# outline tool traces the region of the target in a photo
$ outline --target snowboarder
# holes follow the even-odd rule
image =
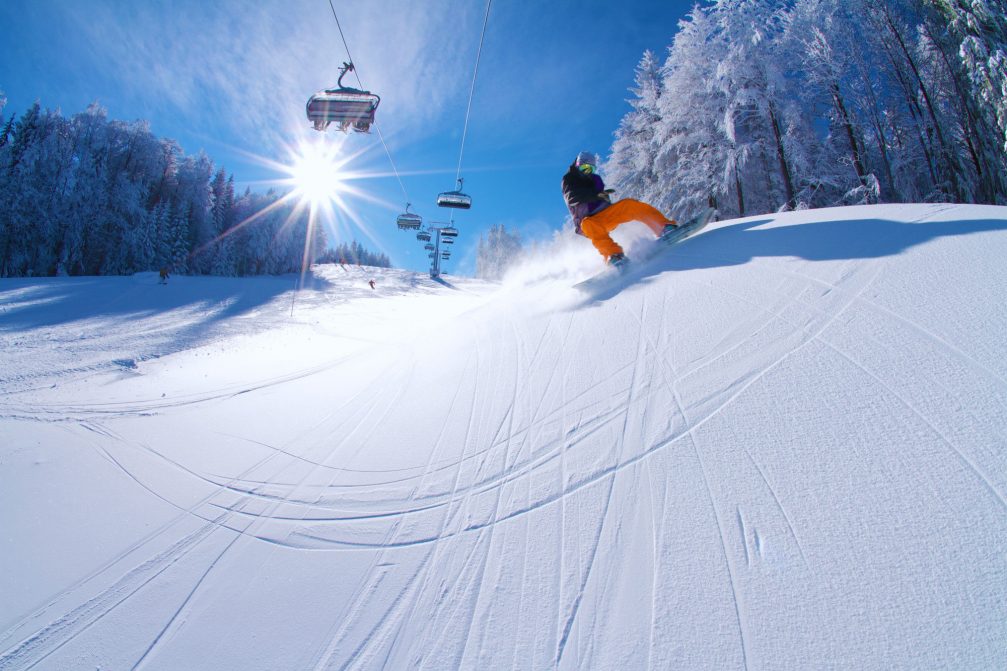
[[[169,268],[166,266],[160,268],[159,275],[159,283],[166,285],[170,274]]]
[[[563,195],[574,221],[576,232],[588,238],[609,264],[618,267],[623,266],[627,261],[622,249],[609,235],[618,225],[631,221],[640,221],[649,227],[658,238],[677,227],[677,223],[646,203],[631,199],[622,199],[612,204],[611,195],[615,190],[606,189],[603,180],[597,173],[597,157],[591,152],[584,151],[579,154],[562,179]]]

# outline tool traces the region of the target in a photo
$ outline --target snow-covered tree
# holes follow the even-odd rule
[[[722,198],[728,191],[724,181],[725,168],[735,176],[745,160],[740,156],[741,165],[732,162],[733,144],[724,127],[724,120],[728,107],[728,101],[723,89],[716,85],[718,65],[725,56],[727,45],[711,11],[696,7],[687,20],[681,23],[662,70],[665,93],[659,104],[663,122],[655,133],[657,168],[662,175],[661,188],[647,195],[648,199],[670,215],[684,218],[694,211],[707,206],[723,207]]]
[[[13,131],[14,115],[11,115],[7,122],[0,126],[0,148],[2,148],[7,142]],[[7,99],[4,93],[0,90],[0,113],[2,113],[7,103]],[[0,121],[2,121],[2,115],[0,115]]]
[[[236,269],[235,255],[235,242],[230,235],[232,231],[234,207],[234,195],[233,176],[228,177],[222,168],[215,174],[211,187],[212,204],[210,214],[213,238],[209,251],[212,257],[210,268],[210,273],[216,275],[233,275]]]
[[[953,94],[958,101],[964,134],[983,200],[1007,203],[1007,166],[1003,157],[1007,154],[1007,3],[1002,0],[927,0],[935,14],[924,26],[927,43],[933,47],[930,51],[938,57],[935,61],[944,67],[953,85]]]
[[[522,245],[519,233],[508,232],[502,223],[491,226],[486,235],[481,235],[477,247],[476,270],[476,276],[483,279],[494,280],[501,280],[509,268],[522,257]]]
[[[620,189],[627,197],[642,197],[644,193],[652,190],[661,180],[656,167],[656,146],[654,142],[654,135],[661,122],[659,107],[662,91],[661,66],[655,54],[647,50],[636,69],[636,87],[631,90],[635,97],[629,101],[634,110],[624,117],[616,134],[610,157],[603,166],[610,185]]]
[[[1004,143],[1003,148],[1007,152],[1007,3],[1002,0],[931,0],[948,21],[950,30],[961,40],[959,54],[980,97],[996,119]]]
[[[732,162],[740,162],[739,155],[746,159],[761,157],[763,164],[773,166],[766,182],[770,208],[795,208],[800,185],[810,161],[805,158],[812,138],[802,115],[805,109],[788,80],[785,67],[788,54],[780,48],[786,24],[785,5],[772,0],[717,0],[711,11],[726,47],[717,69],[715,82],[726,98],[725,128],[733,141]]]
[[[795,146],[794,157],[805,175],[797,198],[799,207],[815,207],[839,202],[860,203],[878,202],[881,184],[875,175],[876,163],[885,163],[885,148],[882,143],[881,160],[875,162],[867,140],[871,135],[870,117],[862,108],[877,103],[876,97],[860,95],[863,90],[874,91],[869,81],[865,83],[861,60],[863,39],[850,15],[850,3],[837,0],[799,0],[784,17],[785,29],[777,50],[789,65],[786,74],[789,89],[800,101],[800,114],[804,124],[818,127],[818,132],[806,133],[802,142]]]

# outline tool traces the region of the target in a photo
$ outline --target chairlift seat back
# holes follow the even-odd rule
[[[378,96],[369,92],[356,89],[343,88],[320,91],[309,98],[306,107],[307,116],[317,130],[323,130],[331,123],[337,123],[343,131],[352,126],[357,132],[368,132],[370,125],[374,123],[376,110],[380,101]]]
[[[402,213],[397,218],[397,227],[402,230],[418,229],[421,227],[422,219],[420,215],[409,213]]]
[[[441,193],[437,196],[437,205],[441,207],[460,209],[471,209],[471,197],[459,191],[450,191]]]

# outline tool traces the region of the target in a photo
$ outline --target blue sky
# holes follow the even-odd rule
[[[377,133],[344,135],[332,129],[323,136],[310,128],[303,111],[309,94],[335,85],[339,67],[348,58],[327,0],[170,0],[0,0],[0,89],[9,99],[3,115],[23,112],[35,99],[70,116],[96,100],[117,120],[147,119],[155,135],[176,139],[189,155],[203,150],[242,185],[265,191],[270,181],[286,177],[274,164],[291,162],[290,149],[303,141],[336,143],[339,152],[354,157],[345,169],[364,176],[350,183],[363,196],[347,196],[357,219],[342,215],[330,225],[330,240],[358,239],[370,249],[388,252],[397,267],[426,269],[426,255],[412,234],[398,231],[393,222],[406,203],[403,186],[416,211],[429,220],[441,220],[451,213],[435,206],[437,192],[453,189],[465,112],[485,8],[483,0],[336,0],[334,4],[363,85],[383,97],[377,120],[403,183],[396,180]],[[692,4],[681,0],[628,2],[553,0],[542,2],[493,1],[465,145],[462,173],[474,207],[454,217],[461,234],[448,272],[473,273],[475,243],[488,226],[501,222],[528,240],[545,238],[562,225],[566,212],[559,190],[559,179],[577,152],[587,148],[606,154],[627,104],[636,64],[646,48],[662,54]]]

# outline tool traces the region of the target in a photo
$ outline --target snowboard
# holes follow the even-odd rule
[[[652,253],[640,264],[629,261],[618,267],[609,266],[600,273],[574,285],[576,289],[587,290],[601,287],[617,278],[633,274],[634,269],[644,265],[651,260],[661,255],[669,248],[702,230],[710,221],[715,213],[714,208],[707,208],[677,227],[668,234],[657,239],[656,250]]]

